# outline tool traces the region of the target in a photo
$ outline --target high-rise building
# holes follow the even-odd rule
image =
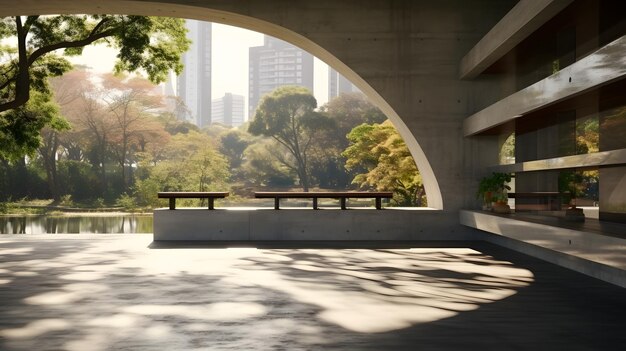
[[[355,86],[346,78],[335,70],[329,66],[328,77],[328,99],[329,101],[338,96],[342,93],[356,92],[360,90]]]
[[[173,72],[170,71],[166,80],[159,85],[159,93],[163,95],[164,99],[164,103],[165,105],[164,110],[169,112],[173,112],[176,114],[177,101],[176,86],[176,78]]]
[[[212,101],[211,110],[212,123],[220,123],[229,126],[236,127],[240,125],[244,122],[244,96],[230,93],[226,93],[223,97]]]
[[[209,125],[211,121],[211,49],[212,23],[208,22],[192,20],[186,20],[187,36],[192,42],[190,49],[183,55],[184,70],[177,78],[177,95],[181,102],[184,103],[187,109],[187,114],[179,110],[179,118],[184,119],[188,119],[186,115],[191,115],[191,121],[201,127]]]
[[[251,47],[249,50],[249,113],[250,119],[253,118],[256,109],[262,96],[281,86],[290,85],[296,85],[305,87],[309,89],[313,92],[314,82],[313,73],[314,71],[313,56],[307,52],[301,49],[283,41],[266,35],[264,41],[264,46]]]

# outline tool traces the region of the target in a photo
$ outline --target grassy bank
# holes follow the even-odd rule
[[[77,216],[84,215],[88,216],[101,215],[111,215],[140,214],[147,214],[152,212],[152,208],[127,208],[120,206],[109,206],[90,203],[73,203],[55,201],[48,199],[46,200],[25,200],[6,202],[0,202],[0,215],[11,216],[38,215],[56,215],[61,216],[66,215]]]

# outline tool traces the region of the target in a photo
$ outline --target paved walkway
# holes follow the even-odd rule
[[[7,350],[423,350],[608,350],[621,348],[626,342],[626,293],[622,289],[505,249],[476,243],[456,243],[440,247],[404,249],[337,249],[165,248],[151,245],[152,235],[4,236],[0,237],[0,350]]]

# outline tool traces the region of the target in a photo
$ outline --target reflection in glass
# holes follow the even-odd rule
[[[600,114],[600,131],[601,135],[599,141],[600,151],[606,151],[626,148],[626,106],[621,106],[616,108],[608,109]]]
[[[516,191],[515,206],[516,212],[531,211],[538,214],[553,216],[564,216],[568,207],[575,206],[583,209],[586,217],[598,219],[599,215],[599,205],[601,201],[600,180],[600,173],[598,169],[569,169],[560,171],[554,170],[516,173]]]
[[[576,120],[576,154],[584,154],[599,152],[599,119],[596,113],[591,115],[585,116]]]
[[[592,170],[564,170],[559,173],[559,191],[564,206],[591,207],[597,207],[599,199],[599,172],[596,168]]]

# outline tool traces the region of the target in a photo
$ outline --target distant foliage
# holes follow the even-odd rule
[[[360,172],[353,178],[353,183],[364,189],[374,189],[380,191],[393,191],[395,204],[401,206],[426,206],[425,194],[421,176],[405,143],[390,122],[387,121],[381,124],[363,124],[353,129],[348,135],[351,145],[342,153],[347,160],[346,167],[351,170],[356,170]]]
[[[172,111],[166,111],[163,97],[156,93],[155,86],[146,79],[132,76],[106,74],[95,77],[83,69],[75,69],[47,82],[48,95],[35,89],[27,105],[0,115],[0,133],[23,121],[22,117],[31,119],[26,129],[19,127],[9,133],[0,134],[0,192],[0,202],[18,199],[54,199],[51,203],[101,207],[120,206],[129,211],[166,206],[168,201],[156,198],[159,191],[230,191],[236,201],[249,197],[253,191],[261,189],[288,190],[295,188],[330,190],[370,189],[395,191],[395,205],[426,205],[421,180],[406,146],[382,113],[360,94],[343,94],[317,110],[314,97],[303,87],[283,87],[266,96],[252,121],[237,128],[216,124],[202,128],[176,118]],[[207,206],[198,199],[180,199],[179,206]]]
[[[134,187],[134,194],[137,199],[137,203],[142,206],[154,206],[162,204],[156,197],[157,191],[228,191],[230,174],[227,159],[216,150],[208,136],[197,132],[191,132],[187,134],[178,134],[172,137],[163,160],[151,166],[143,165],[148,168],[148,176],[137,181]]]

